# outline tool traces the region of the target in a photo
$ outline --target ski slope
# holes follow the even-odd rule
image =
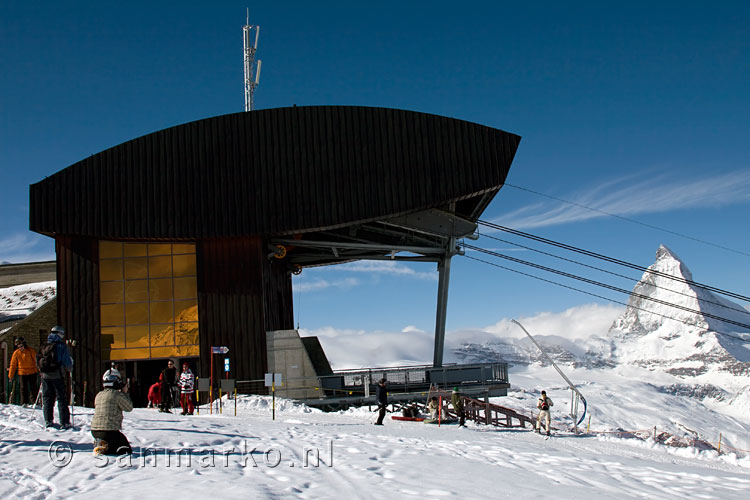
[[[90,431],[91,409],[75,408],[75,430],[42,430],[40,410],[0,404],[0,498],[101,498],[103,494],[116,493],[118,498],[160,498],[189,494],[191,498],[415,498],[469,497],[521,499],[552,495],[559,498],[631,498],[646,497],[672,500],[676,497],[745,499],[750,488],[750,460],[691,449],[676,449],[649,442],[601,437],[580,437],[564,432],[547,439],[528,430],[487,428],[470,422],[466,429],[387,420],[383,428],[372,425],[375,415],[365,408],[337,413],[326,413],[278,399],[276,421],[271,420],[270,399],[262,396],[241,396],[236,418],[232,401],[222,415],[211,415],[204,411],[191,417],[139,408],[125,415],[123,429],[135,451],[131,461],[93,457]],[[319,450],[320,464],[310,452],[308,467],[303,467],[304,448]],[[176,451],[191,449],[189,466],[186,452],[181,454],[178,468]],[[165,449],[171,450],[171,462],[167,464]],[[50,455],[50,446],[59,447]]]

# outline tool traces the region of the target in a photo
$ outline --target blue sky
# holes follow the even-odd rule
[[[523,139],[507,181],[512,184],[745,252],[740,254],[582,209],[506,185],[482,218],[646,266],[651,264],[659,244],[666,244],[689,265],[697,281],[749,295],[750,121],[750,7],[744,2],[720,2],[709,6],[682,2],[633,2],[613,8],[597,2],[562,5],[556,2],[535,2],[528,6],[496,2],[266,2],[262,3],[150,2],[29,3],[10,0],[0,4],[0,171],[3,189],[0,203],[0,261],[48,260],[55,254],[51,239],[28,232],[28,186],[83,158],[143,134],[197,119],[243,110],[242,28],[246,7],[251,7],[251,22],[262,26],[258,54],[264,66],[255,98],[256,109],[298,105],[360,105],[402,108],[464,119],[522,135]],[[305,271],[295,282],[296,321],[309,330],[325,327],[399,331],[408,326],[429,332],[433,329],[437,282],[434,265],[390,266],[379,263]],[[481,328],[506,318],[550,312],[601,300],[458,257],[453,262],[447,328]],[[477,245],[504,250],[512,246],[482,238]],[[532,253],[514,248],[513,256],[543,262]]]

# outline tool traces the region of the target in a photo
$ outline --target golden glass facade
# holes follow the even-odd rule
[[[196,257],[194,244],[146,243],[127,243],[107,241],[99,241],[100,316],[102,360],[123,360],[195,356],[199,354]]]

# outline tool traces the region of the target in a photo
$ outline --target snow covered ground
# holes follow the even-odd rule
[[[508,319],[481,330],[450,333],[447,357],[460,362],[510,361],[511,365],[509,395],[492,402],[529,413],[543,388],[555,402],[553,426],[560,430],[549,441],[527,430],[490,428],[472,423],[465,429],[388,420],[383,428],[371,425],[376,416],[365,408],[328,414],[279,399],[276,421],[272,421],[268,397],[241,396],[236,418],[231,403],[226,414],[183,417],[139,408],[125,417],[123,430],[136,450],[131,462],[93,458],[89,423],[94,410],[76,407],[76,430],[44,431],[40,411],[0,404],[0,498],[97,498],[112,491],[120,498],[160,498],[187,493],[196,498],[432,498],[458,496],[473,498],[534,498],[551,495],[562,498],[747,498],[750,487],[750,391],[747,381],[749,342],[713,333],[725,330],[746,340],[749,332],[695,317],[695,324],[665,323],[664,315],[643,315],[638,297],[626,311],[593,305],[574,308],[557,315],[544,313],[532,318],[521,318],[587,398],[592,435],[576,436],[571,432],[570,389]],[[370,354],[411,363],[431,358],[432,334],[405,328],[404,333],[315,331],[337,368],[373,365]],[[748,321],[742,308],[700,290],[670,284],[671,299],[710,312],[729,303],[739,323]],[[0,295],[0,313],[37,308],[54,290],[52,282],[38,290],[13,288]],[[657,251],[657,269],[691,278],[688,269],[667,249]],[[660,444],[666,434],[683,444],[699,440],[703,448],[714,447],[722,434],[722,454],[695,446],[677,447]],[[646,275],[636,288],[642,294],[667,294],[660,283]],[[642,439],[622,438],[614,431],[643,431]],[[622,315],[616,335],[605,333],[616,317]],[[658,440],[647,438],[656,427]]]
[[[275,421],[271,420],[269,397],[247,396],[240,399],[236,418],[232,401],[221,416],[202,411],[191,418],[139,408],[126,415],[123,428],[135,450],[132,461],[93,456],[89,425],[94,410],[75,407],[75,430],[42,430],[40,410],[0,404],[0,498],[98,498],[113,492],[120,498],[160,498],[189,494],[191,498],[437,498],[462,495],[471,498],[537,498],[541,496],[576,498],[746,498],[750,487],[750,459],[688,449],[671,448],[649,441],[628,440],[611,437],[582,437],[563,432],[548,440],[527,430],[489,428],[471,423],[465,429],[388,420],[383,428],[371,425],[375,415],[365,408],[337,413],[325,413],[279,399]]]

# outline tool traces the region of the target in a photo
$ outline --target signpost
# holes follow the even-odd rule
[[[210,413],[212,413],[213,405],[213,392],[214,383],[213,385],[214,377],[214,365],[213,367],[214,354],[225,354],[229,352],[229,348],[225,346],[211,346],[211,374],[210,379],[211,385],[210,389],[209,398],[211,407]]]
[[[237,416],[237,398],[236,379],[229,379],[227,378],[220,381],[221,386],[221,390],[228,395],[234,393],[234,415]]]
[[[205,378],[197,378],[197,401],[198,405],[197,406],[197,413],[200,414],[200,404],[201,406],[200,393],[203,392],[210,394],[210,380],[204,377]],[[213,404],[212,403],[209,398],[209,404]]]
[[[277,384],[281,386],[282,384],[282,373],[265,373],[265,387],[271,387],[272,395],[272,419],[275,420],[275,387]]]

